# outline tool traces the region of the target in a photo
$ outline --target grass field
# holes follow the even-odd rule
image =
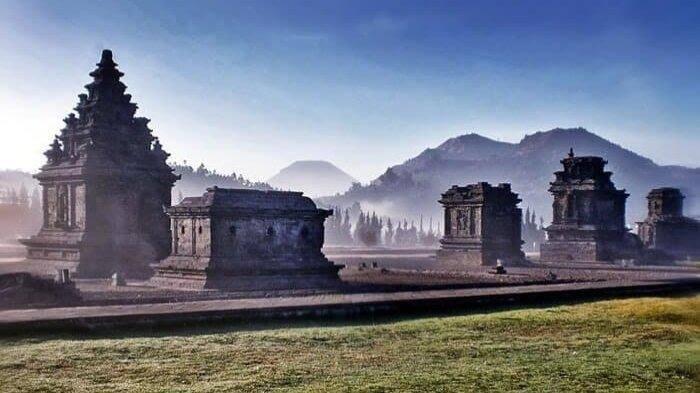
[[[425,317],[408,320],[358,321],[350,325],[337,322],[296,323],[291,325],[224,326],[173,330],[159,333],[135,332],[118,335],[81,337],[68,335],[0,338],[0,391],[75,391],[82,392],[127,391],[155,392],[198,391],[388,392],[499,391],[540,392],[700,392],[700,296],[677,298],[650,298],[596,302],[580,305],[492,312],[460,316]]]

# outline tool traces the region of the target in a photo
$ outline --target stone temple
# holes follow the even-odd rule
[[[546,228],[548,239],[541,246],[541,262],[610,262],[616,259],[636,258],[639,248],[638,239],[629,233],[625,225],[625,205],[628,194],[623,190],[617,190],[610,178],[613,173],[603,170],[607,163],[603,158],[592,156],[574,156],[573,148],[567,157],[561,161],[565,170],[555,172],[555,180],[549,190],[554,195],[552,224]]]
[[[439,201],[444,207],[444,236],[437,254],[437,261],[440,269],[451,270],[460,270],[472,266],[496,266],[498,258],[505,264],[512,264],[524,261],[524,254],[521,250],[521,229],[522,211],[517,206],[520,201],[517,194],[512,192],[509,184],[500,184],[496,187],[484,182],[461,187],[455,185],[444,193]]]
[[[180,204],[166,209],[171,218],[172,244],[172,254],[158,265],[152,282],[158,286],[185,289],[218,289],[238,291],[297,289],[335,286],[339,284],[338,272],[339,268],[326,259],[321,250],[324,240],[324,221],[333,211],[318,209],[312,200],[298,192],[264,191],[241,189],[226,189],[214,187],[208,189],[202,197],[186,197]]]
[[[659,188],[651,190],[647,197],[648,203],[648,217],[643,221],[638,223],[638,233],[645,248],[663,253],[659,257],[667,256],[674,259],[682,259],[700,257],[700,221],[683,216],[683,195],[678,188]]]
[[[65,125],[46,152],[47,162],[35,176],[43,189],[43,225],[38,234],[22,241],[28,247],[28,258],[75,270],[79,277],[106,277],[115,272],[134,277],[146,277],[153,273],[148,265],[169,255],[170,240],[169,221],[163,209],[171,205],[171,189],[177,177],[166,163],[168,155],[148,127],[149,119],[135,116],[137,106],[125,92],[126,87],[119,79],[124,75],[116,68],[111,51],[105,50],[97,67],[90,75],[94,80],[86,86],[88,94],[80,94],[76,109],[78,116],[70,114],[64,119]]]

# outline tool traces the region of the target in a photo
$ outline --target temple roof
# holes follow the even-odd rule
[[[670,187],[662,187],[656,188],[651,190],[646,198],[670,197],[672,197],[684,199],[685,197],[678,188]]]
[[[506,199],[514,200],[520,202],[517,194],[512,192],[510,183],[501,183],[497,186],[493,186],[485,181],[479,183],[462,186],[454,185],[443,194],[440,203],[444,204],[448,203],[475,202],[482,202],[489,198]]]
[[[63,120],[65,125],[45,153],[48,163],[41,170],[57,172],[63,168],[138,168],[166,175],[167,180],[174,182],[177,178],[167,164],[168,154],[148,127],[149,119],[134,116],[138,106],[131,101],[131,94],[125,94],[126,86],[119,80],[124,74],[118,70],[111,51],[107,49],[102,51],[101,60],[96,64],[97,68],[90,72],[93,81],[85,86],[88,93],[78,95],[79,101],[75,109],[78,115],[71,113]]]
[[[200,197],[187,197],[182,202],[170,209],[177,210],[185,210],[191,208],[251,209],[305,211],[315,212],[318,210],[315,204],[310,198],[303,196],[303,192],[275,191],[267,191],[243,189],[230,189],[215,187],[206,189],[208,190]]]
[[[554,182],[549,184],[558,186],[587,183],[588,184],[593,184],[596,189],[607,190],[616,190],[614,184],[611,180],[612,172],[605,171],[606,160],[601,157],[595,156],[575,156],[571,148],[567,157],[561,160],[563,166],[563,170],[553,172],[556,178]]]

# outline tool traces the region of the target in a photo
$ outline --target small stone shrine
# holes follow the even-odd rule
[[[168,208],[173,236],[171,255],[158,265],[152,281],[157,286],[186,289],[219,289],[236,291],[281,290],[337,286],[340,282],[338,275],[339,268],[326,259],[321,250],[324,240],[324,221],[333,211],[318,209],[312,200],[298,192],[264,191],[241,189],[226,189],[214,187],[208,189],[202,197],[187,197],[178,205]]]
[[[148,126],[149,118],[133,117],[138,107],[125,92],[126,87],[119,79],[124,74],[116,68],[111,51],[105,49],[95,71],[89,74],[95,79],[85,86],[89,94],[80,94],[76,109],[78,116],[70,114],[64,119],[65,125],[46,152],[47,162],[34,177],[38,179],[43,191],[43,225],[38,234],[21,242],[27,246],[29,259],[73,270],[80,277],[107,278],[116,272],[132,277],[149,277],[152,273],[148,263],[154,263],[168,255],[170,244],[169,221],[163,209],[171,204],[171,189],[177,177],[166,163],[168,155]]]
[[[618,190],[610,179],[613,173],[603,170],[607,163],[602,157],[588,156],[575,157],[572,148],[567,158],[561,160],[564,170],[555,172],[555,180],[549,190],[554,195],[552,224],[546,228],[548,239],[540,246],[541,262],[611,262],[616,259],[636,258],[639,248],[638,239],[629,233],[625,225],[625,205],[628,194],[623,190]]]
[[[516,264],[524,261],[524,254],[521,250],[521,229],[522,211],[517,206],[520,201],[517,194],[512,192],[509,184],[500,184],[496,187],[484,182],[461,187],[454,186],[445,192],[439,201],[444,207],[444,237],[440,242],[442,247],[437,253],[438,269],[459,270],[472,266],[495,266],[500,258],[505,264]]]
[[[700,221],[683,216],[683,202],[684,196],[678,188],[658,188],[650,191],[647,197],[648,203],[648,217],[643,221],[638,223],[638,233],[645,248],[658,251],[674,259],[683,259],[700,257]]]

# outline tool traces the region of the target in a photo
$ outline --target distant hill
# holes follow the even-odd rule
[[[186,164],[171,163],[170,165],[174,170],[175,173],[181,175],[181,179],[176,182],[173,191],[173,204],[178,204],[180,196],[184,197],[193,196],[201,196],[209,187],[218,186],[224,188],[236,188],[266,190],[271,190],[272,188],[269,184],[262,182],[257,182],[251,181],[239,174],[233,173],[226,175],[217,173],[215,170],[209,170],[202,164],[196,169]]]
[[[633,223],[646,215],[646,195],[651,188],[663,186],[679,186],[686,196],[685,210],[688,215],[700,215],[700,168],[690,168],[678,166],[663,166],[607,140],[582,128],[565,129],[560,128],[525,136],[519,143],[508,143],[496,141],[473,133],[449,139],[436,148],[430,148],[399,165],[392,166],[383,174],[366,186],[356,185],[340,196],[318,199],[323,204],[346,206],[358,201],[365,207],[393,217],[416,217],[421,214],[441,218],[441,209],[437,202],[441,193],[454,184],[467,184],[485,180],[494,184],[508,182],[523,200],[521,207],[530,207],[550,221],[552,199],[547,190],[553,178],[553,172],[561,168],[560,161],[572,146],[576,155],[596,155],[604,157],[609,163],[606,168],[614,173],[612,179],[618,188],[625,188],[630,194],[627,205],[627,223]]]
[[[282,190],[293,190],[302,191],[307,195],[313,197],[332,195],[346,191],[357,181],[354,178],[331,163],[326,161],[297,161],[284,168],[277,174],[268,180],[269,185]]]

